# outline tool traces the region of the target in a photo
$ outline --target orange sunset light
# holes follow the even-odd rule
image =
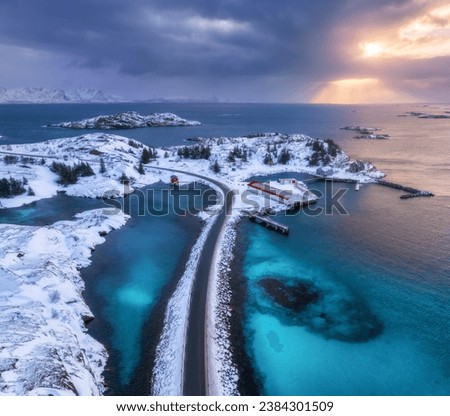
[[[398,27],[394,36],[390,33],[381,34],[379,39],[372,41],[364,41],[359,45],[362,53],[362,58],[396,58],[419,59],[427,59],[442,56],[450,56],[450,5],[436,7],[425,12],[399,27]]]
[[[333,81],[324,85],[316,95],[312,98],[311,103],[342,104],[366,104],[389,103],[406,103],[420,101],[416,98],[393,90],[384,85],[379,79],[371,78],[365,78],[361,79],[346,79]]]

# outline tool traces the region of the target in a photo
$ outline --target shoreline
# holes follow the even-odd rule
[[[207,302],[210,306],[208,323],[212,331],[208,331],[209,339],[209,351],[216,352],[208,354],[209,365],[219,376],[221,383],[217,383],[209,373],[209,386],[211,395],[247,395],[258,396],[261,392],[261,386],[257,379],[249,358],[245,350],[245,344],[242,323],[243,305],[247,295],[246,282],[242,273],[242,256],[240,252],[238,236],[240,220],[244,217],[240,216],[229,219],[222,233],[222,243],[216,246],[215,265],[212,269],[217,271],[216,277],[208,291],[209,298],[215,300]],[[243,291],[237,291],[235,287],[244,287]],[[218,287],[222,288],[218,296]]]
[[[87,323],[93,319],[93,314],[83,295],[85,287],[80,271],[89,266],[95,246],[103,244],[105,235],[124,226],[129,217],[122,212],[113,218],[104,215],[100,209],[78,213],[73,220],[56,222],[49,226],[31,226],[4,224],[0,227],[4,238],[1,245],[3,265],[0,269],[3,281],[0,290],[3,299],[1,324],[3,335],[9,341],[2,347],[2,360],[9,359],[12,364],[2,370],[2,394],[33,395],[59,394],[64,395],[101,395],[105,390],[103,372],[107,356],[106,348],[86,331]],[[48,335],[50,328],[52,343],[42,342]],[[22,331],[13,330],[19,322]],[[29,374],[29,367],[35,370]],[[80,231],[84,238],[79,238]],[[50,253],[47,247],[53,248]]]

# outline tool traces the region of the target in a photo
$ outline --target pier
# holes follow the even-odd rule
[[[434,196],[433,192],[418,189],[387,181],[379,179],[375,182],[381,185],[393,188],[402,190],[409,193],[400,196],[401,199],[404,199],[427,196],[426,197]]]
[[[431,197],[435,195],[430,191],[424,190],[420,190],[412,187],[406,186],[396,183],[380,179],[378,179],[373,182],[375,183],[384,186],[405,191],[407,193],[400,196],[401,199],[406,199],[418,197]],[[323,176],[315,175],[319,179],[326,180],[330,180],[334,182],[353,183],[355,184],[355,190],[359,190],[360,186],[362,185],[359,181],[355,179],[339,178],[327,177]]]
[[[265,226],[267,228],[271,229],[280,233],[284,235],[288,235],[289,233],[289,227],[280,223],[275,221],[269,217],[265,217],[260,215],[254,214],[256,215],[250,215],[249,218],[252,221]]]

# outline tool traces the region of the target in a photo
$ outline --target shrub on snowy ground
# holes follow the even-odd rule
[[[16,164],[18,161],[18,157],[13,155],[5,155],[3,159],[5,164]]]
[[[91,176],[95,175],[95,174],[92,168],[88,163],[82,162],[73,166],[68,165],[54,161],[51,166],[50,169],[59,176],[58,183],[64,185],[74,184],[77,182],[79,177],[84,177]]]
[[[214,173],[219,173],[221,170],[221,168],[217,160],[213,163],[213,164],[211,168]]]
[[[24,182],[20,180],[11,177],[9,178],[4,178],[0,179],[0,198],[10,198],[25,193]]]

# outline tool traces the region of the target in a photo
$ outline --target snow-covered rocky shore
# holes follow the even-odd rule
[[[56,123],[58,124],[49,124],[48,127],[54,127],[74,129],[99,129],[103,130],[122,129],[128,129],[150,127],[185,126],[196,126],[202,124],[197,121],[186,120],[173,113],[155,113],[148,115],[142,115],[134,111],[130,111],[111,115],[103,115],[79,121]]]
[[[80,269],[89,265],[91,253],[95,246],[104,242],[103,235],[126,224],[127,216],[120,212],[115,215],[105,215],[101,209],[78,214],[73,221],[63,221],[44,227],[10,225],[0,224],[0,394],[21,395],[100,395],[104,390],[102,374],[106,362],[107,354],[104,347],[86,333],[85,323],[92,319],[92,314],[82,297],[84,285],[79,273]]]
[[[168,182],[170,174],[157,167],[195,173],[220,180],[238,193],[244,192],[247,188],[245,180],[251,176],[275,174],[285,172],[304,172],[329,178],[371,182],[385,176],[369,162],[354,160],[332,142],[315,139],[302,135],[286,135],[273,133],[253,135],[249,137],[199,139],[193,145],[162,148],[151,148],[136,141],[117,135],[102,133],[94,133],[71,138],[57,139],[38,143],[0,146],[0,179],[12,178],[23,182],[24,192],[10,198],[0,197],[0,207],[15,207],[64,192],[68,195],[93,198],[121,196],[143,186],[162,180]],[[52,170],[53,161],[71,167],[84,163],[92,167],[92,174],[78,177],[75,183],[58,183],[58,174]],[[139,169],[144,151],[152,156]],[[245,208],[238,200],[237,209]],[[180,176],[181,181],[190,179]]]
[[[44,198],[52,197],[59,192],[63,192],[70,196],[97,198],[105,196],[114,197],[121,196],[134,190],[131,180],[136,187],[147,185],[158,181],[160,177],[149,174],[142,175],[137,171],[144,149],[150,152],[150,148],[130,139],[124,137],[108,134],[95,133],[72,138],[58,139],[37,143],[18,145],[8,145],[0,146],[0,178],[14,178],[25,183],[25,192],[10,198],[0,197],[0,207],[17,207]],[[58,174],[52,171],[53,162],[72,167],[82,162],[90,165],[94,175],[78,177],[75,183],[58,183]],[[122,183],[121,178],[130,178],[130,182]]]

